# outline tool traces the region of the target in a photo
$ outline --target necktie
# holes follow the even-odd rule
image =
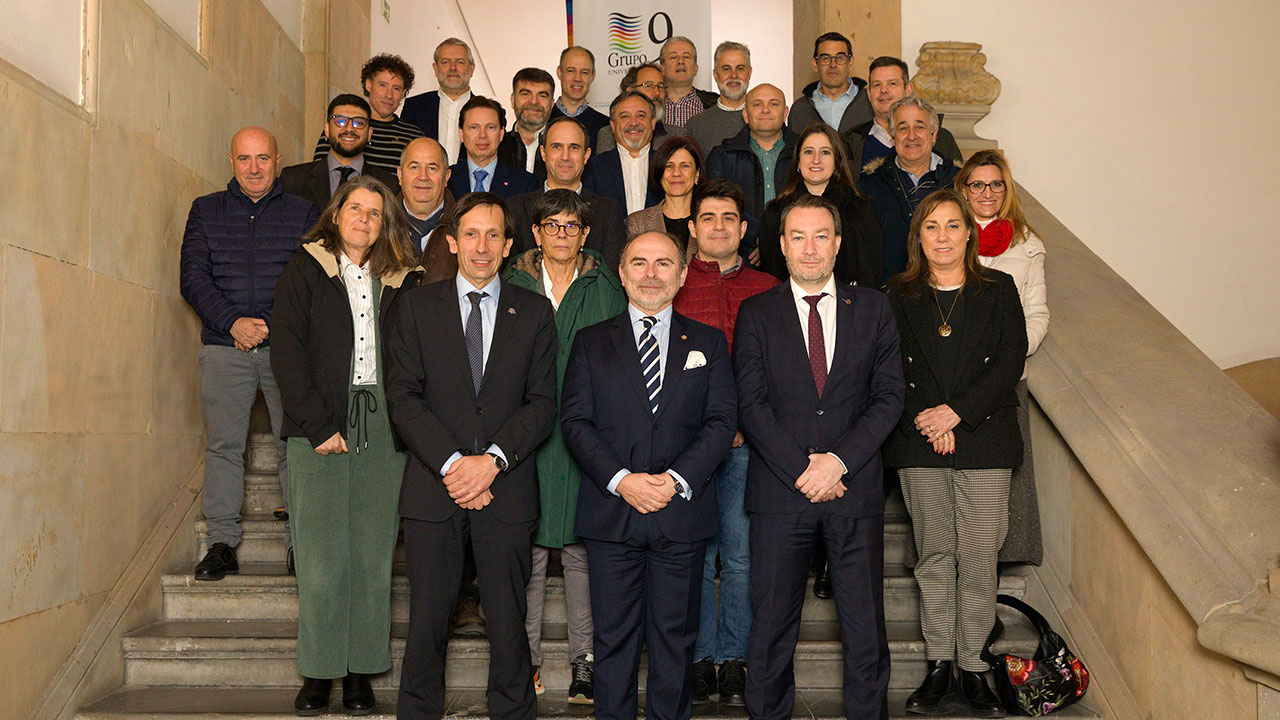
[[[653,316],[647,316],[641,319],[645,326],[641,333],[639,344],[640,363],[652,411],[655,415],[658,409],[657,397],[661,388],[661,361],[659,347],[656,337],[652,334],[652,329],[657,321]]]
[[[472,307],[467,319],[464,335],[471,372],[474,392],[478,395],[483,375],[484,356],[483,349],[483,323],[480,304],[483,298],[488,296],[486,292],[472,291],[467,294],[467,298],[471,301]]]
[[[348,166],[340,166],[336,169],[340,174],[339,187],[352,177],[356,173],[355,168]]]
[[[483,192],[487,190],[485,182],[486,179],[489,175],[488,171],[481,169],[477,169],[472,173],[475,180],[473,188],[473,192]]]
[[[828,375],[822,320],[818,310],[818,303],[827,293],[822,293],[812,296],[805,296],[804,300],[811,306],[808,321],[808,349],[811,369],[819,398],[822,395]]]

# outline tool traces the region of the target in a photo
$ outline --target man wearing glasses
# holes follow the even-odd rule
[[[659,66],[653,62],[630,68],[619,84],[620,94],[631,92],[638,92],[649,98],[654,105],[656,121],[654,127],[653,138],[660,146],[662,137],[668,134],[668,130],[664,124],[665,106],[668,90],[668,86]],[[597,155],[616,149],[617,143],[611,124],[598,130],[594,151]]]
[[[287,167],[282,170],[280,178],[284,191],[310,201],[322,210],[342,183],[357,175],[368,175],[381,181],[394,193],[399,193],[400,187],[395,175],[366,163],[364,152],[371,136],[370,107],[365,99],[353,94],[340,94],[331,101],[328,107],[325,135],[328,140],[329,152],[320,159]]]
[[[874,119],[864,80],[850,76],[852,45],[848,38],[838,32],[828,32],[818,37],[815,43],[813,66],[820,80],[805,87],[801,96],[797,98],[790,112],[789,127],[798,134],[810,124],[822,120],[842,134]]]

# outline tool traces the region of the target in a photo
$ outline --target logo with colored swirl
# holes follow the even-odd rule
[[[633,16],[615,12],[608,15],[609,34],[609,44],[611,49],[624,53],[638,53],[641,48],[641,16]]]

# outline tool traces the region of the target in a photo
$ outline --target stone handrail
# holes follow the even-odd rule
[[[1197,625],[1200,645],[1274,676],[1280,676],[1280,600],[1268,591],[1268,577],[1280,551],[1280,423],[1248,396],[1150,304],[1023,189],[1019,188],[1026,213],[1048,247],[1047,283],[1052,295],[1053,329],[1029,363],[1028,385],[1035,399]]]

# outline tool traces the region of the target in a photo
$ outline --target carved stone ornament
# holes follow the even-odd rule
[[[928,101],[945,117],[944,125],[953,135],[966,156],[976,149],[997,148],[997,142],[979,137],[974,130],[974,125],[990,112],[991,104],[1000,96],[1001,82],[985,70],[986,57],[981,51],[982,45],[977,43],[936,41],[922,44],[917,61],[918,70],[912,81],[915,93]]]

